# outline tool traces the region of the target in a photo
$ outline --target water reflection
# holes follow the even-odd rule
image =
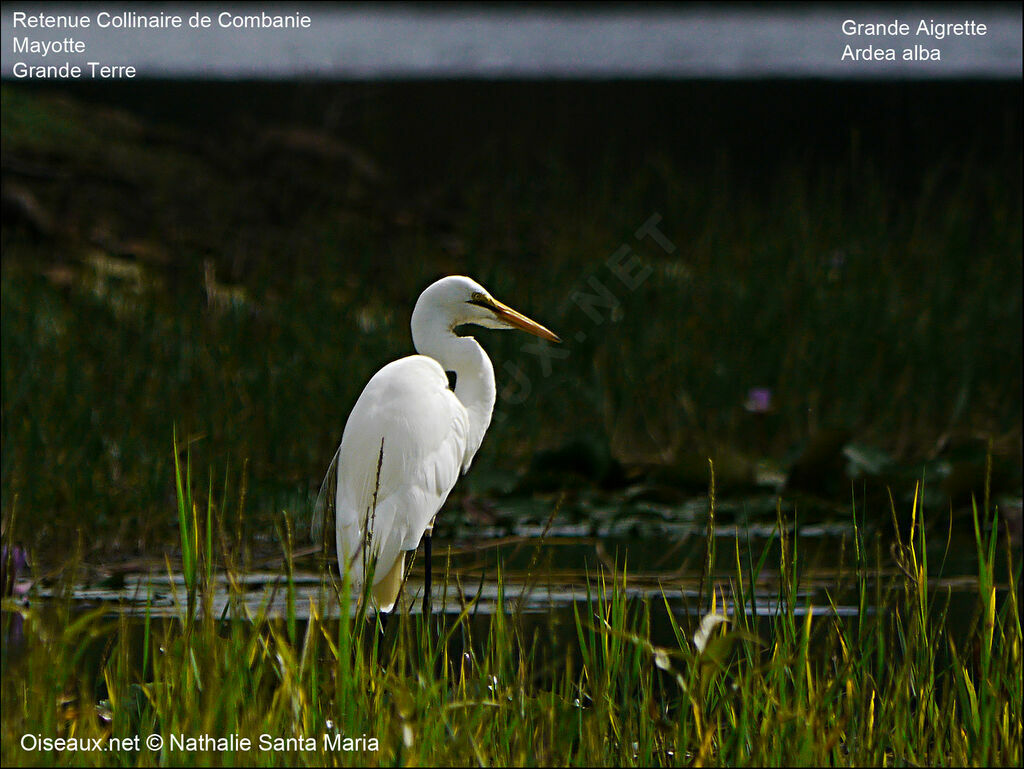
[[[455,615],[466,612],[476,615],[494,615],[502,606],[507,613],[539,614],[571,611],[575,603],[611,601],[613,590],[619,590],[625,598],[665,605],[676,615],[701,615],[706,612],[712,588],[724,601],[726,615],[736,612],[735,584],[727,578],[703,587],[698,576],[680,577],[672,574],[632,573],[624,585],[613,586],[611,576],[603,578],[583,572],[531,576],[521,572],[504,572],[500,586],[491,573],[451,573],[446,583],[434,586],[432,602],[434,612]],[[297,619],[308,619],[313,615],[336,619],[343,611],[334,575],[329,581],[317,572],[295,572],[290,583],[281,571],[255,571],[243,574],[216,574],[208,606],[216,618],[285,617],[291,610]],[[72,591],[72,601],[83,609],[107,605],[126,614],[170,618],[184,616],[187,590],[180,574],[138,573],[126,575],[117,587],[79,586]],[[859,611],[853,574],[813,570],[803,577],[793,598],[796,616],[855,616]],[[752,592],[747,585],[741,610],[749,616],[772,617],[783,611],[778,575],[773,572],[759,579]],[[977,593],[978,581],[972,576],[929,579],[929,588],[967,594]],[[423,580],[412,576],[406,582],[400,603],[403,613],[419,614],[423,588]],[[40,587],[33,590],[34,599],[59,599],[67,595],[63,590]],[[892,580],[897,571],[888,569],[873,571],[871,579]],[[353,600],[348,607],[351,616],[358,610]]]

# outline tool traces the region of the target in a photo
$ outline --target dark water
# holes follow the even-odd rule
[[[780,574],[781,543],[778,524],[747,522],[715,526],[713,579],[702,579],[708,552],[703,526],[684,521],[660,522],[655,536],[637,536],[637,519],[595,525],[591,523],[527,524],[510,527],[478,527],[475,539],[434,540],[432,610],[454,616],[466,610],[483,617],[500,611],[529,615],[572,614],[574,605],[611,596],[615,579],[627,599],[665,605],[678,616],[701,616],[709,611],[712,591],[719,611],[769,617],[780,612],[781,581]],[[336,562],[322,570],[310,547],[299,551],[290,582],[281,558],[265,560],[263,566],[215,575],[212,586],[212,615],[218,618],[257,617],[310,619],[312,609],[321,617],[334,618],[341,614]],[[851,616],[858,614],[856,534],[852,523],[824,521],[785,527],[787,561],[792,564],[794,540],[798,567],[795,614]],[[148,569],[110,574],[74,586],[70,598],[81,609],[108,606],[112,612],[161,618],[184,617],[187,592],[184,577],[154,563]],[[948,544],[933,531],[929,545],[930,589],[972,597],[978,593],[974,539],[961,530]],[[871,534],[863,539],[864,574],[869,582],[889,583],[900,574],[890,552],[891,535]],[[400,603],[402,613],[420,613],[424,582],[422,551],[418,551],[411,564]],[[36,600],[51,601],[67,594],[64,588],[34,585],[29,593]],[[736,605],[740,588],[747,597],[742,606]],[[621,583],[623,568],[628,575],[624,588]],[[353,600],[348,613],[358,611]]]
[[[448,541],[435,536],[432,608],[437,637],[447,639],[448,659],[486,659],[490,628],[498,615],[516,622],[515,642],[529,648],[536,675],[548,675],[570,660],[579,665],[578,627],[602,629],[608,606],[618,600],[652,644],[672,648],[694,641],[704,615],[724,614],[733,628],[748,628],[766,648],[786,624],[783,617],[812,617],[817,632],[828,632],[833,620],[855,629],[862,622],[891,621],[884,616],[896,606],[913,607],[910,586],[890,554],[891,531],[870,525],[857,531],[852,521],[826,519],[797,525],[783,519],[787,569],[797,557],[797,583],[790,593],[781,574],[783,547],[778,523],[727,520],[715,527],[713,579],[702,580],[708,551],[704,521],[682,519],[678,514],[670,521],[644,522],[646,536],[639,536],[637,516],[595,524],[563,522],[474,529],[478,536],[470,539],[464,527],[448,525]],[[79,651],[83,670],[101,669],[114,644],[127,644],[132,665],[142,665],[144,638],[174,638],[186,619],[187,590],[182,576],[154,562],[149,569],[113,574],[77,584],[70,592],[59,586],[33,585],[26,599],[56,632],[72,618],[97,609],[110,621],[104,635],[92,635]],[[322,560],[308,548],[295,553],[296,566],[289,580],[282,558],[232,573],[217,572],[208,595],[199,599],[200,613],[207,611],[220,622],[220,634],[230,634],[234,625],[262,626],[265,621],[283,628],[290,623],[299,644],[315,616],[324,622],[324,632],[335,633],[342,615],[335,564],[322,568]],[[978,591],[975,541],[961,528],[947,544],[938,522],[927,531],[931,603],[942,608],[946,627],[960,643],[977,621]],[[364,632],[363,643],[395,644],[405,622],[419,623],[423,585],[422,554],[417,552],[398,609],[405,617],[387,623],[386,635]],[[5,615],[5,655],[15,660],[33,646],[20,624],[12,631]],[[689,505],[695,518],[706,508],[706,499],[696,499]],[[463,613],[465,625],[452,635],[446,631]],[[858,575],[856,541],[861,541],[863,570]],[[107,697],[102,679],[95,678],[97,698]],[[728,520],[730,504],[722,501],[721,517]],[[815,644],[816,653],[827,654],[828,644]],[[348,607],[350,616],[358,612],[354,600]],[[861,604],[860,579],[868,601]]]

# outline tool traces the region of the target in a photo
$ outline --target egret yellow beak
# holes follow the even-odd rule
[[[497,300],[492,297],[485,297],[472,303],[483,305],[493,311],[498,319],[511,326],[552,342],[561,342],[560,338],[550,330]]]

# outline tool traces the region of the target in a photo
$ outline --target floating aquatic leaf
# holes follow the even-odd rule
[[[842,453],[849,461],[847,468],[847,473],[852,479],[867,475],[877,476],[888,470],[893,463],[891,456],[882,449],[857,442],[851,442],[844,447]]]

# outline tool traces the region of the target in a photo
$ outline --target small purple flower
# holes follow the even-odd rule
[[[27,586],[17,584],[19,575],[28,565],[27,555],[23,548],[16,546],[9,548],[4,544],[0,550],[0,584],[2,584],[2,593],[4,597],[26,592]]]
[[[21,596],[28,592],[31,583],[25,582],[18,584],[19,573],[26,569],[28,565],[27,555],[23,548],[16,546],[9,547],[5,544],[0,549],[0,583],[3,597],[15,595]],[[20,648],[24,641],[23,616],[19,613],[12,613],[9,622],[4,611],[3,625],[4,629],[3,643],[6,655]]]
[[[743,407],[748,411],[752,413],[768,413],[772,408],[772,389],[764,387],[755,387],[748,390],[747,399]]]

